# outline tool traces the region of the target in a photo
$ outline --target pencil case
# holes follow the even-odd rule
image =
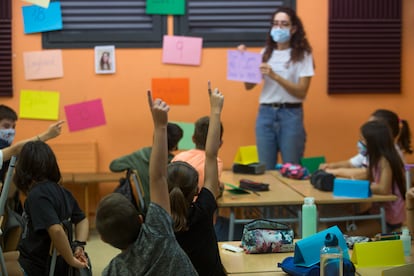
[[[247,179],[241,179],[239,183],[239,187],[243,189],[254,191],[269,191],[269,184],[265,183],[257,182]]]

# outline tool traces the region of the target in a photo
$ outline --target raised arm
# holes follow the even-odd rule
[[[20,141],[14,144],[9,147],[2,149],[3,153],[3,161],[8,161],[11,157],[11,156],[19,154],[22,148],[27,142],[32,141],[40,140],[45,142],[46,141],[53,138],[57,137],[61,132],[61,128],[64,121],[59,121],[55,123],[51,125],[50,125],[46,131],[38,135],[31,138]]]
[[[211,191],[211,192],[216,198],[219,194],[219,182],[217,160],[218,151],[220,146],[220,138],[221,124],[220,120],[223,104],[224,98],[222,94],[216,88],[210,95],[210,118],[205,151],[206,158],[205,165],[205,172],[204,187]]]
[[[148,100],[154,124],[154,136],[149,168],[150,184],[150,201],[162,206],[170,215],[170,205],[167,181],[168,146],[167,145],[167,128],[169,107],[166,103],[159,99],[153,101],[151,92],[148,90]]]

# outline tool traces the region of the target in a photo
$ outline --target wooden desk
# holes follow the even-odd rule
[[[79,184],[83,186],[84,204],[84,210],[85,214],[89,219],[89,184],[99,183],[106,182],[118,182],[121,177],[125,176],[125,173],[102,172],[90,173],[85,173],[62,173],[62,181],[63,185],[70,183],[73,184]]]
[[[238,247],[241,243],[240,241],[234,241],[230,242],[220,242],[218,243],[221,260],[226,272],[230,275],[241,275],[269,276],[288,275],[277,266],[277,263],[281,263],[286,257],[295,255],[293,252],[285,253],[252,254],[245,254],[244,252],[236,253],[221,248],[221,244],[227,243]],[[393,267],[363,267],[361,268],[357,268],[357,272],[364,276],[374,276],[381,275],[382,271]],[[414,253],[408,260],[408,263],[414,263]],[[352,250],[350,250],[348,255],[352,256]],[[412,244],[412,252],[414,252],[414,244]]]
[[[297,180],[286,178],[280,175],[279,171],[269,171],[270,174],[274,176],[289,187],[294,190],[300,194],[304,197],[311,197],[315,198],[315,204],[354,204],[363,203],[386,202],[393,201],[398,198],[394,195],[373,195],[368,198],[335,197],[334,197],[332,192],[328,192],[319,190],[313,187],[309,180]],[[382,231],[383,233],[387,232],[386,228],[385,211],[383,207],[380,207],[380,211],[379,214],[357,215],[349,215],[330,217],[320,217],[317,219],[321,222],[345,221],[352,220],[380,219]]]
[[[220,247],[225,243],[230,244],[238,247],[241,243],[240,241],[233,241],[231,242],[219,242],[219,251],[222,263],[228,275],[232,275],[248,273],[255,273],[249,275],[286,275],[281,268],[277,267],[277,262],[282,262],[284,258],[288,257],[293,255],[293,252],[285,253],[254,254],[246,254],[243,252],[238,253],[226,250]]]
[[[223,171],[221,177],[221,181],[225,183],[229,183],[239,187],[239,180],[245,178],[255,181],[258,181],[269,184],[269,191],[261,192],[258,193],[259,195],[253,193],[247,194],[232,194],[227,190],[224,191],[223,196],[218,199],[217,202],[219,208],[228,207],[230,208],[230,212],[229,235],[228,240],[233,240],[234,228],[234,223],[244,223],[251,220],[245,219],[236,219],[234,209],[237,208],[253,207],[276,206],[282,206],[301,205],[303,202],[303,196],[290,188],[272,175],[267,172],[261,175],[253,175],[237,174],[230,171]],[[278,222],[297,222],[301,225],[301,217],[299,212],[297,218],[278,218]]]

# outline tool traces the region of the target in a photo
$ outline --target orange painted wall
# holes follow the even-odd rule
[[[94,49],[83,49],[63,50],[64,77],[59,79],[32,81],[24,80],[23,52],[41,50],[41,34],[24,35],[23,28],[21,6],[27,4],[21,1],[13,1],[13,66],[14,96],[10,98],[2,98],[1,102],[19,110],[19,94],[22,89],[60,91],[60,118],[65,119],[64,105],[100,98],[103,100],[107,122],[106,126],[70,133],[66,125],[62,135],[58,138],[58,142],[68,142],[97,140],[99,149],[99,171],[108,171],[108,164],[114,158],[150,144],[152,137],[152,129],[146,99],[146,90],[151,86],[151,78],[168,77],[188,77],[190,81],[190,106],[172,106],[170,120],[192,122],[209,112],[206,94],[207,80],[211,80],[214,87],[219,87],[225,95],[225,107],[223,112],[224,136],[224,143],[220,151],[225,167],[230,168],[238,146],[255,144],[254,127],[260,86],[249,92],[244,90],[242,83],[226,80],[226,48],[208,48],[203,50],[201,66],[189,66],[167,65],[161,63],[162,49],[116,49],[117,72],[113,75],[95,75],[94,70]],[[304,23],[310,41],[313,47],[316,66],[316,74],[312,81],[305,105],[305,123],[308,135],[306,151],[306,156],[324,155],[331,161],[347,158],[355,153],[359,127],[368,117],[371,112],[378,108],[386,108],[396,111],[414,127],[413,103],[414,99],[414,51],[414,1],[403,0],[402,89],[402,93],[397,95],[339,95],[331,96],[327,94],[327,18],[328,0],[297,0],[297,10]],[[50,121],[27,120],[23,119],[18,121],[16,138],[19,139],[34,135],[48,126]],[[260,47],[248,50],[259,51]],[[406,159],[413,161],[414,155]]]

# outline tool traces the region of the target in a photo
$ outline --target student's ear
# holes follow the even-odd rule
[[[144,223],[144,219],[142,215],[140,214],[139,213],[138,219],[140,223],[140,224]]]

